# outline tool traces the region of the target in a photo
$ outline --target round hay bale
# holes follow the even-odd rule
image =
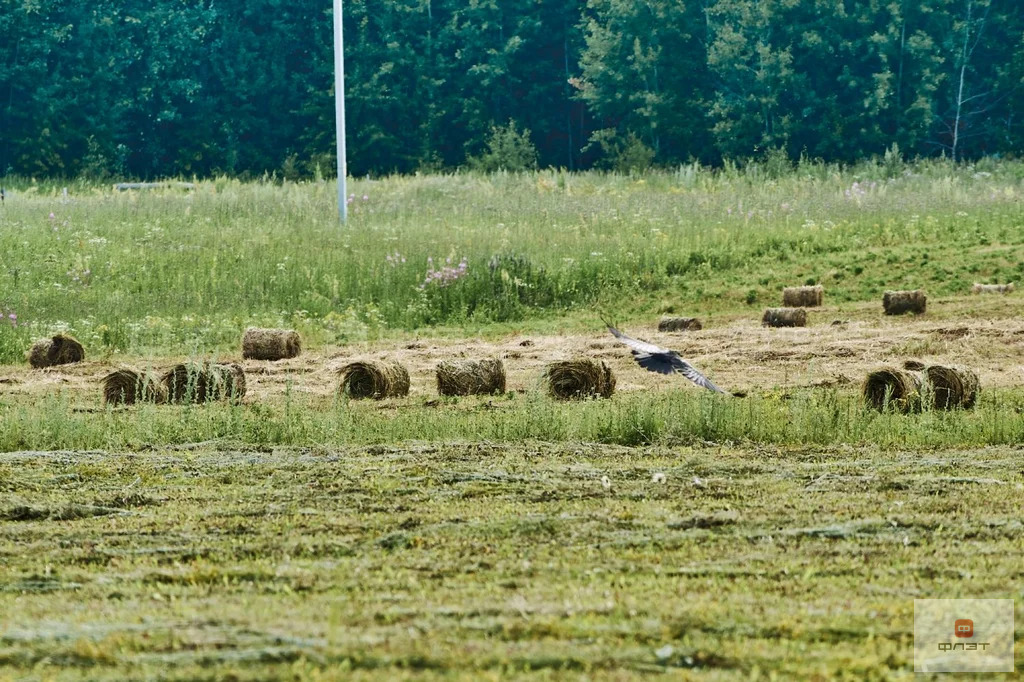
[[[911,291],[885,291],[883,298],[883,304],[885,315],[898,315],[910,312],[921,314],[925,313],[927,297],[923,290],[915,290]]]
[[[163,383],[167,392],[168,400],[175,403],[201,403],[223,399],[229,399],[236,402],[241,400],[246,392],[246,381],[243,368],[235,363],[218,364],[214,363],[202,364],[193,363],[176,365],[163,376]]]
[[[245,332],[242,340],[243,358],[261,360],[277,360],[297,357],[301,351],[301,337],[296,331],[283,329],[249,328]]]
[[[677,317],[665,317],[660,320],[658,326],[658,331],[663,332],[698,331],[702,329],[702,324],[697,318]]]
[[[821,306],[823,302],[823,285],[815,285],[812,286],[785,287],[783,290],[783,306],[788,307],[814,307]]]
[[[506,373],[501,359],[485,359],[476,361],[459,360],[443,361],[437,365],[436,371],[437,387],[440,395],[451,396],[458,396],[482,394],[497,394],[504,393],[506,389]]]
[[[614,392],[616,381],[611,369],[605,362],[583,357],[551,363],[547,366],[545,372],[550,394],[557,399],[565,400],[597,397],[610,398]]]
[[[919,411],[922,403],[921,394],[924,383],[920,374],[893,368],[885,368],[869,373],[863,386],[863,395],[869,406],[882,410],[887,406],[892,409],[903,412]]]
[[[802,327],[806,326],[807,318],[806,310],[802,308],[770,308],[765,310],[762,320],[762,325],[770,327]]]
[[[950,410],[959,408],[970,409],[975,405],[980,388],[980,382],[976,373],[967,367],[932,365],[925,368],[925,375],[931,388],[935,409],[944,410]]]
[[[1006,284],[992,284],[974,283],[972,289],[972,294],[1007,294],[1013,292],[1015,288],[1015,286],[1013,282]]]
[[[917,372],[925,370],[926,364],[918,360],[908,360],[903,363],[903,369],[910,371],[917,371]]]
[[[403,397],[409,394],[410,380],[407,369],[399,363],[391,361],[357,361],[347,365],[338,372],[342,375],[341,389],[346,396],[356,399],[370,398],[379,400],[390,397]]]
[[[128,405],[140,402],[163,403],[167,401],[167,390],[158,377],[150,373],[143,373],[127,369],[120,369],[112,372],[105,377],[102,382],[104,403],[113,405],[122,404]]]
[[[29,351],[28,358],[30,365],[34,368],[40,368],[75,363],[83,361],[85,356],[82,344],[72,336],[64,334],[58,334],[48,339],[44,339],[36,342]]]

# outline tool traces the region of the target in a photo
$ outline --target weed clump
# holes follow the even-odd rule
[[[884,368],[869,373],[863,386],[863,396],[869,406],[881,410],[887,407],[904,413],[921,411],[922,403],[922,390],[924,383],[919,373],[893,368]]]
[[[342,376],[341,390],[346,396],[356,399],[370,398],[379,400],[390,397],[403,397],[409,394],[410,378],[407,369],[399,363],[392,361],[357,361],[348,364],[339,371]]]
[[[436,371],[437,386],[439,394],[449,396],[504,393],[506,389],[506,375],[502,359],[495,358],[475,361],[460,360],[444,361],[438,364]]]
[[[667,317],[660,320],[658,326],[658,332],[698,331],[702,329],[702,324],[699,319],[695,318],[677,317]]]
[[[545,374],[551,395],[559,400],[582,399],[594,397],[610,398],[614,393],[616,381],[611,369],[605,362],[583,357],[553,362],[546,367]]]
[[[261,360],[279,360],[297,357],[301,351],[301,336],[294,330],[258,328],[248,328],[245,332],[242,340],[243,358]]]
[[[58,334],[49,339],[44,339],[36,342],[29,351],[28,358],[30,365],[34,368],[40,368],[75,363],[83,361],[85,356],[82,344],[72,336],[63,334]]]
[[[783,306],[794,308],[801,307],[817,307],[823,304],[823,285],[810,286],[786,287],[783,290]]]
[[[806,326],[807,318],[807,312],[802,308],[770,308],[765,310],[762,319],[762,325],[769,327],[802,327]]]
[[[104,403],[112,405],[124,404],[128,405],[140,402],[161,403],[167,402],[168,392],[158,377],[150,373],[144,373],[126,369],[120,369],[112,372],[105,377],[102,382]]]
[[[927,296],[923,290],[914,290],[910,291],[886,291],[883,296],[883,307],[886,315],[898,315],[910,312],[921,314],[925,313],[926,309]]]
[[[164,375],[163,382],[170,402],[179,403],[201,403],[224,399],[240,401],[246,393],[246,380],[243,368],[235,363],[220,364],[211,363],[207,364],[178,364]]]

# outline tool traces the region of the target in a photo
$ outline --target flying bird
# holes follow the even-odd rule
[[[634,358],[641,367],[650,371],[668,375],[674,373],[681,374],[697,385],[722,394],[727,394],[712,382],[674,351],[634,339],[622,333],[611,324],[605,322],[610,332],[616,339],[630,348]]]

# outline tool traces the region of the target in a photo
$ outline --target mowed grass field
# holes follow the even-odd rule
[[[934,163],[893,166],[699,169],[632,177],[593,174],[465,175],[353,181],[350,225],[336,225],[333,184],[201,182],[194,189],[120,193],[95,185],[15,183],[0,211],[0,637],[0,679],[626,679],[659,673],[685,679],[910,679],[914,598],[1023,598],[1024,296],[970,296],[971,283],[1017,281],[1024,268],[1024,165],[1006,161],[971,167]],[[239,339],[247,325],[293,326],[304,335],[305,353],[292,361],[244,361],[249,391],[240,404],[103,407],[98,382],[115,366],[161,369],[188,358],[241,361]],[[974,410],[903,415],[866,410],[858,391],[866,371],[910,359],[972,366],[982,379],[982,397]],[[718,396],[639,368],[599,323],[603,313],[637,336],[678,350],[723,387],[747,397]],[[545,395],[545,363],[581,352],[610,363],[620,390],[611,400],[560,403]],[[339,396],[337,369],[355,358],[398,359],[410,368],[413,390],[408,398],[361,402]],[[455,357],[502,357],[510,376],[507,395],[441,399],[432,382],[437,361]],[[768,330],[758,324],[764,307],[780,305],[783,285],[824,284],[827,302],[804,329]],[[69,331],[86,345],[86,363],[32,371],[22,357],[32,340]],[[923,316],[883,318],[882,291],[926,288],[930,306]],[[677,335],[655,331],[661,314],[699,316],[706,329]]]

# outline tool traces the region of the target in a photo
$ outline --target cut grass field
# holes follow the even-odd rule
[[[811,164],[776,179],[755,168],[717,173],[692,168],[640,177],[558,174],[397,178],[356,181],[351,226],[335,225],[330,184],[201,182],[197,190],[118,194],[92,186],[15,185],[0,213],[0,592],[0,679],[503,679],[628,679],[662,671],[686,679],[910,679],[914,598],[1021,598],[1024,300],[1018,295],[970,296],[972,282],[1009,282],[1024,274],[1024,164],[1004,163],[970,168],[921,163],[886,181],[884,168],[868,165],[847,171]],[[100,380],[115,367],[163,370],[186,359],[241,362],[249,390],[241,404],[102,406]],[[866,410],[858,390],[868,370],[909,360],[971,366],[982,379],[981,399],[974,410],[903,415]],[[559,403],[545,396],[543,366],[578,351],[609,363],[618,379],[610,400]],[[677,350],[737,398],[697,390],[681,378],[645,373],[601,326],[600,314],[614,316],[627,333]],[[402,361],[413,379],[409,397],[353,402],[339,395],[336,370],[355,359]],[[433,373],[438,361],[502,357],[509,377],[505,395],[438,398]],[[240,335],[251,325],[297,328],[304,336],[303,355],[279,362],[241,359]],[[810,310],[806,329],[761,328],[762,308],[780,305],[783,285],[823,283],[826,305]],[[87,346],[85,363],[32,371],[22,357],[33,339],[67,330]],[[880,308],[884,289],[927,289],[927,314],[887,319]],[[664,313],[701,317],[701,332],[660,333],[657,319]]]
[[[544,679],[626,679],[656,671],[684,671],[704,679],[886,679],[912,676],[913,598],[1020,595],[1021,498],[1024,482],[1017,448],[930,452],[840,446],[811,448],[725,447],[628,448],[592,445],[461,443],[326,449],[159,449],[139,454],[23,453],[0,456],[0,554],[5,568],[0,579],[0,675],[94,679],[342,679],[426,677],[494,679],[532,673]]]

